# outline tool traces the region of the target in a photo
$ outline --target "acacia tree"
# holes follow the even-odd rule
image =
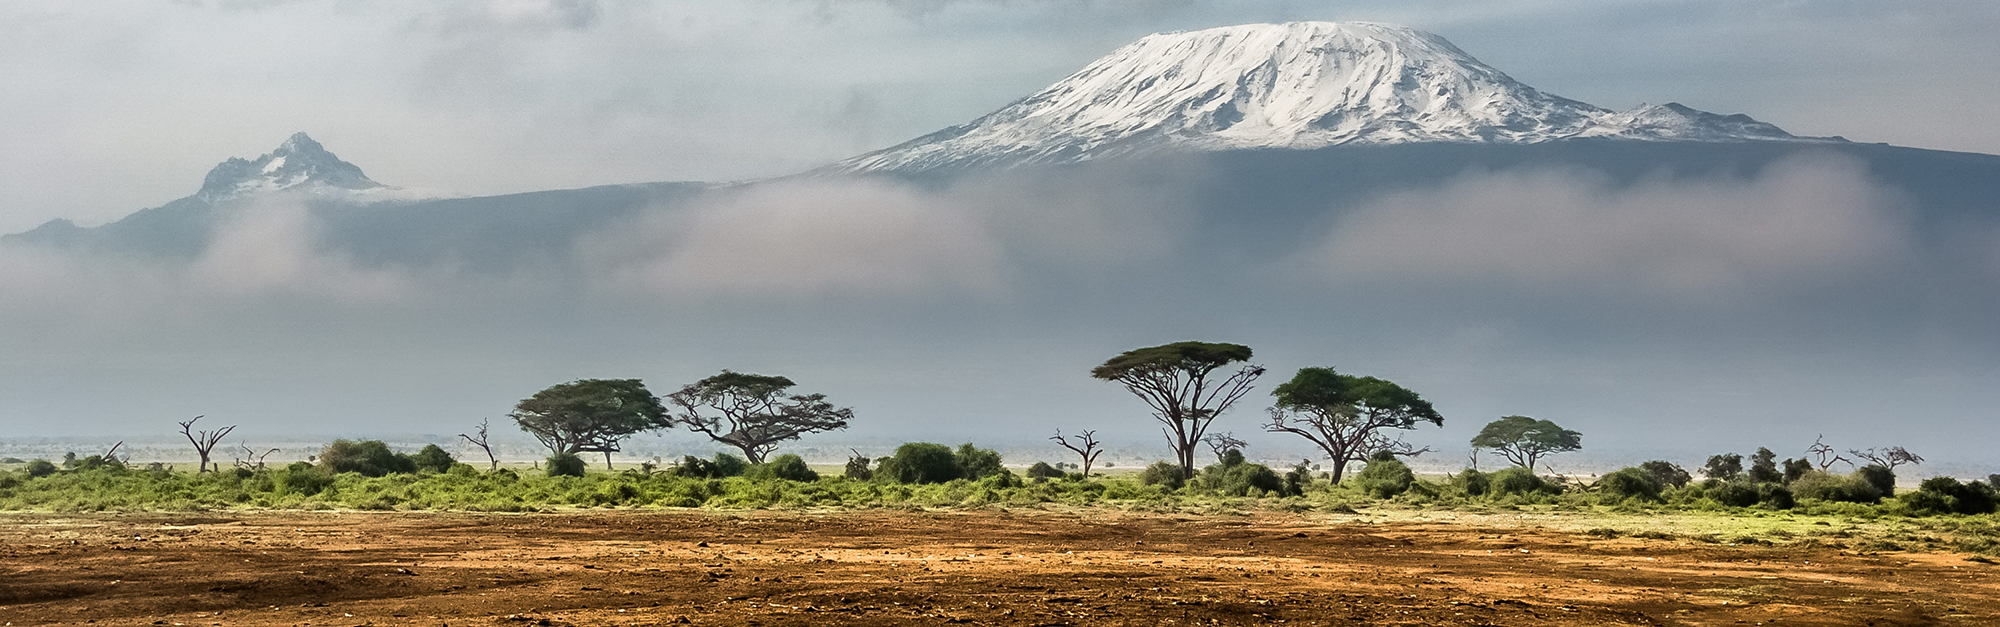
[[[809,434],[846,428],[853,415],[851,408],[837,408],[825,400],[825,394],[785,395],[796,384],[786,377],[739,373],[726,371],[688,385],[666,398],[679,409],[669,420],[706,436],[717,442],[737,447],[751,463],[761,463],[778,444]]]
[[[1510,461],[1533,472],[1535,464],[1542,456],[1581,449],[1580,432],[1565,429],[1548,420],[1539,420],[1524,416],[1507,416],[1489,423],[1471,441],[1472,446],[1495,449]]]
[[[1050,439],[1067,449],[1079,454],[1082,460],[1081,470],[1084,477],[1089,477],[1090,469],[1096,458],[1103,453],[1094,435],[1096,430],[1087,430],[1081,431],[1074,444],[1058,431]]]
[[[587,379],[552,386],[518,403],[515,410],[509,414],[519,426],[551,450],[553,456],[574,455],[581,452],[602,452],[609,469],[612,453],[618,451],[620,441],[634,434],[668,426],[665,409],[638,379]]]
[[[1310,367],[1300,369],[1291,380],[1274,388],[1275,404],[1268,411],[1271,420],[1265,425],[1267,431],[1297,434],[1318,445],[1332,462],[1331,480],[1338,485],[1348,464],[1365,460],[1379,452],[1410,456],[1426,451],[1411,448],[1382,434],[1383,429],[1414,429],[1420,421],[1442,426],[1442,418],[1430,403],[1406,388],[1380,378],[1343,375],[1331,368]]]
[[[1193,477],[1196,450],[1211,423],[1251,389],[1253,381],[1266,371],[1262,366],[1247,364],[1219,380],[1211,379],[1219,368],[1251,359],[1253,350],[1244,345],[1188,341],[1131,350],[1114,357],[1091,371],[1092,377],[1120,383],[1149,405],[1175,453],[1184,477]]]
[[[223,438],[237,426],[231,425],[213,431],[193,429],[193,425],[206,415],[195,417],[187,421],[177,423],[181,426],[183,435],[187,437],[195,449],[199,458],[198,473],[208,471],[210,466],[211,453]],[[215,468],[219,473],[219,463]]]

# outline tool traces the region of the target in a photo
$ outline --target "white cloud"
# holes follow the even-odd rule
[[[600,278],[616,289],[642,285],[668,293],[790,298],[852,295],[877,296],[934,291],[984,293],[1002,289],[1004,280],[1002,248],[976,214],[900,186],[863,182],[804,182],[761,185],[729,193],[687,211],[659,211],[589,247],[583,253],[606,272]]]
[[[1571,170],[1531,170],[1469,174],[1440,187],[1389,194],[1366,204],[1337,222],[1321,247],[1310,252],[1308,263],[1332,278],[1348,281],[1495,283],[1527,287],[1588,286],[1664,296],[1727,293],[1782,283],[1824,281],[1894,262],[1904,251],[1909,236],[1898,215],[1898,197],[1870,181],[1861,163],[1829,156],[1803,156],[1777,162],[1752,179],[1652,180],[1621,187],[1595,174]]]

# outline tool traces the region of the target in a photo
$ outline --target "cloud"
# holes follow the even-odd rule
[[[1898,195],[1870,181],[1862,163],[1827,155],[1790,157],[1747,179],[1682,180],[1661,178],[1621,187],[1590,171],[1537,169],[1468,174],[1440,187],[1391,193],[1367,203],[1335,223],[1321,245],[1307,253],[1307,264],[1336,281],[1498,284],[1532,288],[1585,287],[1672,297],[1727,294],[1790,283],[1830,281],[1898,262],[1910,240],[1901,218]]]
[[[655,212],[584,249],[584,256],[607,271],[601,276],[615,289],[641,285],[667,293],[792,298],[852,295],[869,296],[908,294],[930,291],[989,293],[1004,286],[1003,254],[996,238],[974,214],[902,186],[869,182],[806,182],[762,184],[731,192],[689,210]]]

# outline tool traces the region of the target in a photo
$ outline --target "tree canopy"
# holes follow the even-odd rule
[[[1563,428],[1548,420],[1539,420],[1524,416],[1507,416],[1489,423],[1470,441],[1473,447],[1494,449],[1515,464],[1532,472],[1535,464],[1541,457],[1551,454],[1579,450],[1581,433]]]
[[[518,403],[515,410],[509,414],[523,430],[536,438],[556,456],[574,455],[580,452],[602,452],[609,464],[609,454],[618,450],[620,441],[636,433],[668,426],[665,408],[638,379],[587,379],[551,386]]]
[[[1210,379],[1215,371],[1231,364],[1251,360],[1252,350],[1245,345],[1188,341],[1130,350],[1112,358],[1091,370],[1092,377],[1120,383],[1149,405],[1175,453],[1184,477],[1192,477],[1195,469],[1195,453],[1209,425],[1247,392],[1256,378],[1266,371],[1261,365],[1245,364],[1219,381]]]
[[[760,463],[778,444],[809,434],[846,428],[853,415],[851,408],[837,408],[827,401],[824,394],[785,395],[796,384],[787,377],[741,373],[725,371],[688,385],[667,397],[678,409],[670,420],[716,441],[739,448],[752,463]]]
[[[1414,392],[1392,382],[1378,378],[1340,374],[1332,368],[1309,367],[1300,369],[1291,380],[1277,386],[1272,392],[1276,400],[1269,412],[1270,420],[1265,427],[1267,431],[1297,434],[1319,446],[1333,463],[1331,479],[1338,484],[1348,463],[1364,460],[1380,451],[1395,452],[1390,438],[1381,431],[1385,429],[1412,429],[1424,422],[1442,426],[1443,418],[1430,403]]]

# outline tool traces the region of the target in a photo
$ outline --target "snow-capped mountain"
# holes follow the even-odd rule
[[[1541,92],[1473,58],[1439,36],[1399,26],[1354,22],[1298,22],[1244,25],[1151,35],[1114,51],[1043,90],[974,121],[833,165],[834,171],[917,171],[941,168],[1072,162],[1168,149],[1201,151],[1266,148],[1310,149],[1342,144],[1453,143],[1536,143],[1562,139],[1599,137],[1651,141],[1827,141],[1800,137],[1742,115],[1716,115],[1673,103],[1619,112]]]
[[[358,166],[342,160],[304,133],[300,132],[292,135],[271,152],[252,160],[233,157],[217,165],[206,175],[202,188],[193,196],[199,200],[215,204],[271,192],[288,191],[362,202],[433,197],[439,194],[387,186],[368,178]]]

